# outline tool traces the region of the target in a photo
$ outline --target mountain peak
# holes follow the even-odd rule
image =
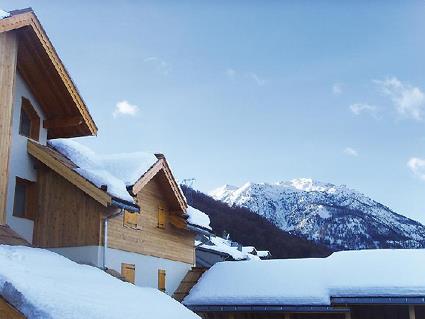
[[[410,248],[425,247],[425,226],[399,214],[359,192],[344,185],[337,186],[333,184],[317,181],[310,178],[299,178],[288,181],[277,182],[273,184],[265,183],[247,183],[241,187],[222,187],[210,193],[213,198],[234,206],[244,207],[268,219],[281,229],[328,246],[334,249],[393,248]]]

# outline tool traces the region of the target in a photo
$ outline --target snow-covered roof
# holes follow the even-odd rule
[[[107,186],[107,192],[112,196],[126,201],[133,202],[133,199],[126,188],[135,184],[139,178],[143,176],[158,160],[154,154],[141,152],[103,155],[97,154],[87,147],[75,141],[67,139],[57,139],[49,141],[50,146],[51,146],[70,160],[76,165],[75,171],[98,187],[105,185]]]
[[[232,246],[232,240],[227,240],[217,236],[211,236],[211,237],[208,243],[202,243],[199,241],[195,241],[195,246],[209,250],[227,254],[235,260],[258,260],[260,258],[247,252],[240,251],[237,246]]]
[[[10,16],[10,13],[6,11],[5,11],[0,8],[0,19],[2,19]]]
[[[0,295],[28,318],[46,318],[77,319],[81,318],[100,319],[133,318],[181,318],[194,319],[199,317],[179,303],[170,297],[156,289],[139,287],[129,283],[123,282],[97,268],[91,266],[78,264],[48,250],[18,246],[12,246],[0,245]]]
[[[191,224],[197,226],[210,230],[212,230],[210,226],[210,219],[207,214],[201,211],[190,206],[188,206],[186,213],[188,217],[187,221]]]
[[[258,251],[257,249],[257,256],[261,258],[263,258],[271,256],[271,255],[270,251],[266,250],[262,251]]]
[[[416,250],[370,250],[337,252],[326,258],[271,260],[264,260],[256,262],[223,262],[217,263],[206,272],[184,300],[184,304],[189,305],[330,305],[330,297],[384,297],[401,296],[405,297],[425,295],[425,249]]]

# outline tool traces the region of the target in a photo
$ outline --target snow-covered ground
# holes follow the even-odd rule
[[[107,192],[113,196],[128,201],[132,203],[133,199],[127,190],[127,186],[135,184],[139,178],[143,176],[158,160],[154,154],[141,152],[103,155],[97,154],[87,147],[77,142],[67,139],[57,139],[49,141],[49,145],[69,159],[76,165],[75,171],[94,184],[98,187],[105,185],[107,186]]]
[[[60,319],[84,319],[148,318],[162,319],[176,318],[199,319],[198,316],[170,297],[156,289],[138,287],[132,284],[123,282],[94,267],[75,263],[55,253],[42,249],[19,246],[12,246],[0,245],[0,295],[22,312],[27,318]]]
[[[425,277],[424,273],[425,255],[425,249],[417,250],[370,250],[337,252],[326,258],[295,259],[277,260],[266,260],[255,262],[242,261],[238,262],[224,262],[218,263],[205,273],[184,300],[184,304],[189,305],[330,305],[330,297],[412,296],[425,295]]]

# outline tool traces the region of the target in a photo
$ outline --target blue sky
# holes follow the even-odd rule
[[[0,7],[7,10],[31,6],[36,12],[84,98],[99,128],[98,137],[80,139],[83,143],[100,152],[156,151],[165,153],[178,179],[196,178],[195,187],[207,191],[226,183],[240,185],[247,181],[272,182],[300,177],[311,177],[322,181],[348,185],[391,207],[398,212],[425,222],[425,45],[423,34],[425,27],[425,3],[421,1],[267,1],[140,1],[52,1],[0,0]]]

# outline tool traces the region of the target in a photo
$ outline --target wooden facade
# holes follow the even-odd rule
[[[179,228],[172,224],[173,217],[182,219],[182,217],[175,215],[179,213],[173,210],[177,207],[170,198],[171,194],[166,190],[168,186],[161,177],[161,173],[157,173],[140,191],[137,195],[137,201],[140,208],[140,214],[136,214],[138,229],[124,226],[124,216],[120,215],[109,222],[108,237],[108,246],[111,248],[178,261],[190,264],[194,264],[194,233],[187,230]],[[159,211],[162,207],[166,213],[164,228],[159,227],[158,219],[160,215]]]
[[[0,115],[1,113],[0,120],[0,225],[5,224],[6,222],[6,207],[7,189],[9,177],[9,159],[11,140],[12,111],[13,109],[13,93],[15,82],[17,54],[17,43],[16,34],[12,32],[7,33],[0,33]]]
[[[102,212],[106,211],[104,206],[103,206],[74,185],[55,172],[43,165],[38,168],[37,186],[39,195],[38,202],[38,213],[35,218],[33,242],[34,246],[43,247],[68,247],[94,245],[96,246],[101,245],[102,221]]]
[[[0,296],[0,318],[9,319],[25,319],[25,317],[22,313],[17,310]]]

